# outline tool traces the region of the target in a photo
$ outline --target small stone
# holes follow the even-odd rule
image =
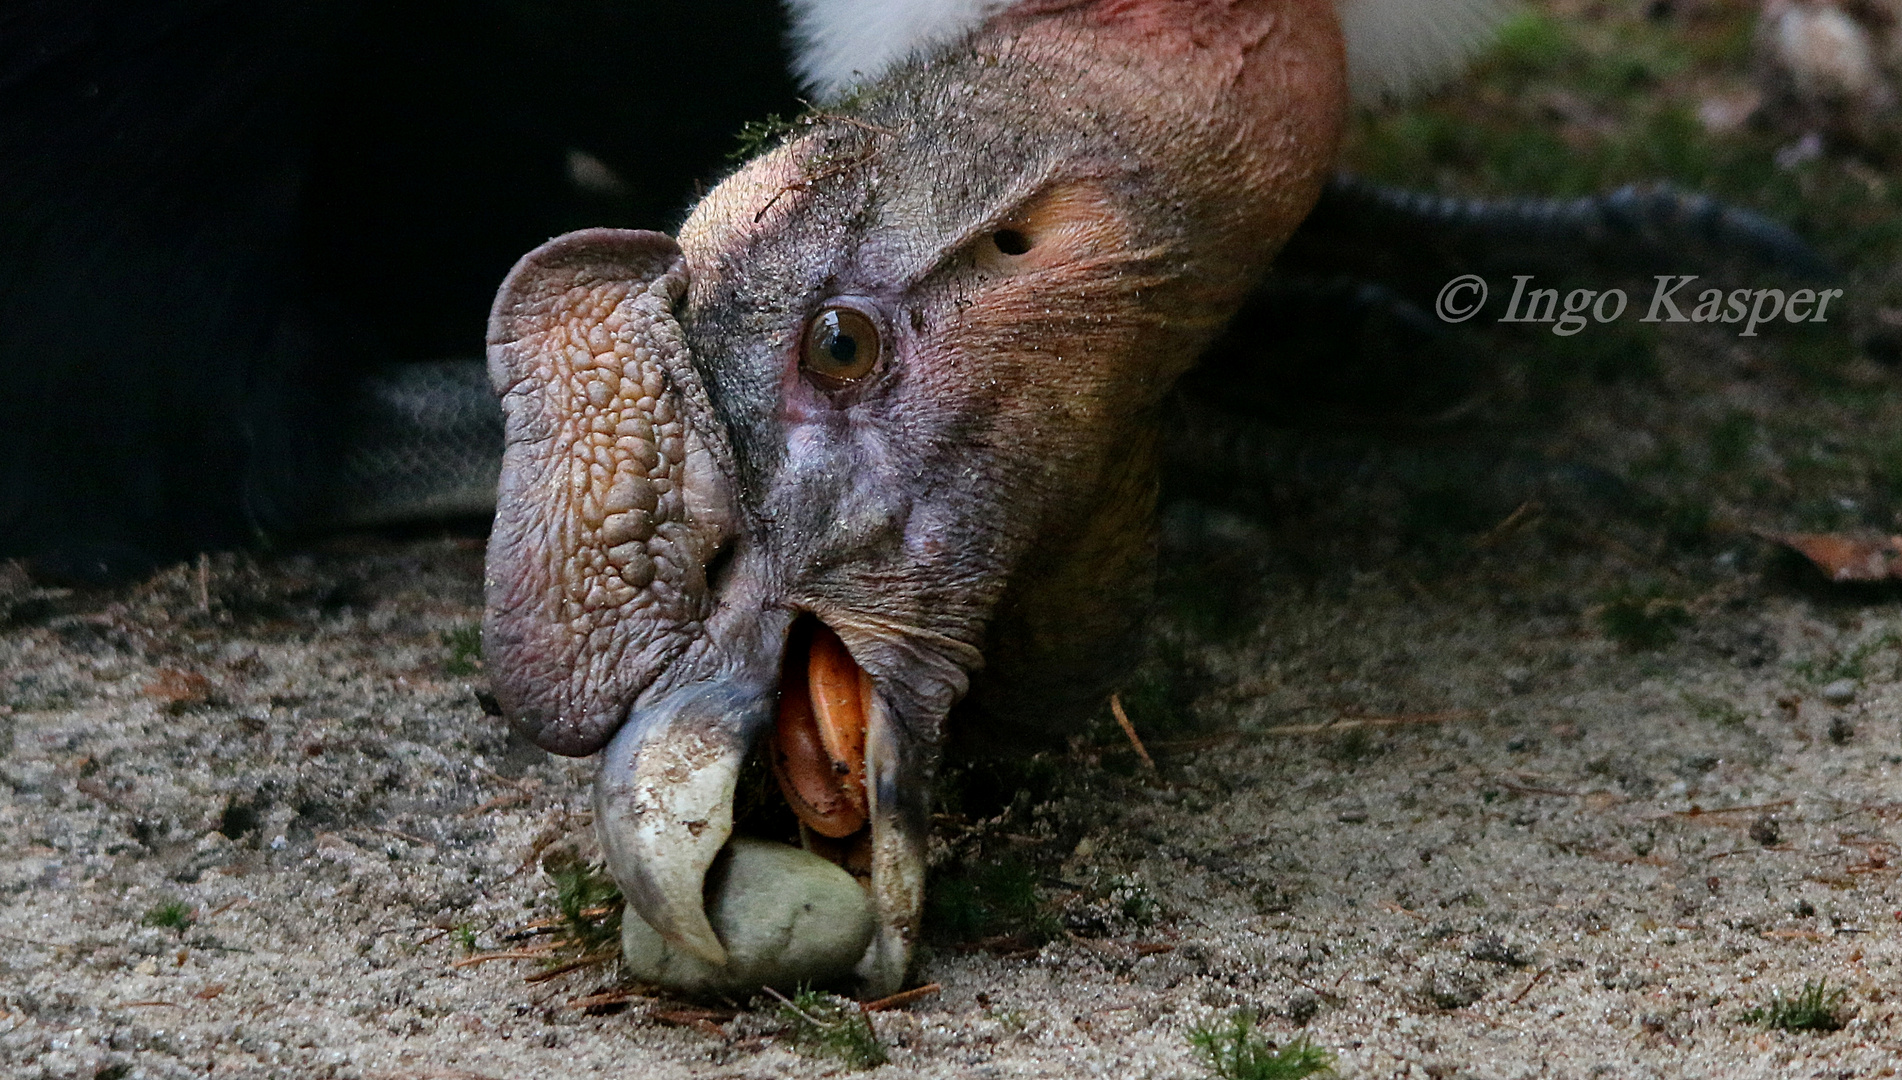
[[[1750,838],[1765,847],[1774,846],[1782,840],[1779,821],[1769,813],[1763,813],[1750,826],[1748,832]]]
[[[625,967],[633,977],[689,993],[747,992],[768,985],[780,988],[837,983],[850,974],[871,941],[875,925],[865,890],[846,870],[810,852],[777,843],[737,837],[708,874],[707,915],[714,931],[728,951],[728,964],[719,968],[677,949],[648,926],[630,906],[623,915],[622,942]]]
[[[1282,1016],[1297,1025],[1304,1025],[1313,1019],[1320,1011],[1320,1000],[1313,992],[1301,991],[1290,997],[1279,1011]]]
[[[1483,980],[1473,975],[1462,972],[1443,972],[1430,976],[1422,986],[1422,995],[1438,1008],[1448,1010],[1467,1008],[1477,1002],[1485,994],[1485,984]]]
[[[1369,814],[1365,809],[1357,808],[1348,808],[1340,811],[1337,816],[1337,820],[1343,823],[1365,823],[1369,818]]]
[[[1831,718],[1826,733],[1829,740],[1832,744],[1839,746],[1845,745],[1854,737],[1854,727],[1844,715],[1836,715]]]
[[[1519,948],[1508,943],[1498,934],[1484,934],[1475,939],[1469,947],[1467,955],[1475,960],[1507,967],[1525,967],[1531,963],[1531,957]]]
[[[1846,705],[1854,701],[1857,693],[1857,687],[1855,681],[1848,679],[1840,679],[1827,684],[1821,691],[1821,697],[1827,702],[1833,705]]]

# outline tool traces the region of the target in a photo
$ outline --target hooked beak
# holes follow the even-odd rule
[[[771,716],[775,687],[742,676],[726,683],[699,683],[665,696],[650,707],[638,708],[604,752],[594,792],[595,821],[610,871],[619,883],[631,909],[651,928],[692,955],[718,968],[728,963],[727,949],[713,930],[703,906],[703,889],[708,870],[731,836],[737,779],[753,738]]]
[[[902,986],[923,898],[926,823],[920,785],[904,782],[915,754],[866,675],[828,630],[782,617],[756,622],[760,638],[718,675],[669,683],[674,688],[641,699],[603,755],[594,793],[597,834],[633,914],[670,948],[649,973],[629,949],[630,965],[691,991],[739,991],[773,983],[840,983],[855,977],[863,993],[883,996]],[[776,858],[777,880],[739,871],[741,858],[756,859],[757,838],[735,838],[734,800],[742,768],[756,750],[771,758],[781,791],[799,821],[806,861]],[[799,924],[793,901],[818,878],[849,881],[849,893],[833,887],[825,910],[832,925]],[[811,673],[828,669],[851,676],[869,691],[848,703],[822,698],[836,688]],[[854,734],[862,745],[857,762],[832,757],[830,741],[852,755]],[[809,940],[769,941],[776,930]],[[715,863],[732,859],[735,869],[720,876]],[[768,890],[760,895],[734,895],[735,889]]]

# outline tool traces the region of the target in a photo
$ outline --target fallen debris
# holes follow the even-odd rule
[[[1361,728],[1385,728],[1437,724],[1457,720],[1478,718],[1481,714],[1476,710],[1463,709],[1436,712],[1367,717],[1345,717],[1329,723],[1298,725],[1283,725],[1259,729],[1258,735],[1302,735],[1325,734]]]
[[[861,1003],[861,1008],[867,1012],[881,1011],[903,1007],[938,993],[942,990],[942,984],[934,982],[867,1002]]]
[[[1110,707],[1115,719],[1130,742],[1146,769],[1152,772],[1156,771],[1156,765],[1134,728],[1121,702],[1119,694],[1111,694]]]
[[[1796,551],[1818,568],[1830,581],[1838,583],[1866,583],[1902,579],[1902,536],[1861,533],[1781,533],[1767,532],[1761,534],[1767,539]]]

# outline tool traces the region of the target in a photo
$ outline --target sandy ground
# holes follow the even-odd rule
[[[1247,1007],[1278,1040],[1303,1032],[1338,1054],[1343,1075],[1372,1077],[1882,1076],[1902,1059],[1902,894],[1893,862],[1902,807],[1902,609],[1891,594],[1838,595],[1743,535],[1681,554],[1644,554],[1642,524],[1547,516],[1426,553],[1381,538],[1330,536],[1331,510],[1261,519],[1192,505],[1168,517],[1171,565],[1214,567],[1232,612],[1212,630],[1193,617],[1208,598],[1172,575],[1155,633],[1190,703],[1150,774],[1109,734],[1058,759],[1064,777],[986,823],[949,818],[940,858],[986,827],[1042,866],[1040,897],[1077,930],[1032,950],[932,949],[916,974],[943,992],[875,1019],[892,1059],[876,1076],[1200,1076],[1185,1033]],[[764,1004],[712,1028],[670,1025],[646,999],[602,1016],[568,1004],[614,982],[604,967],[530,983],[531,960],[452,966],[550,909],[536,853],[573,842],[586,854],[586,767],[517,744],[481,709],[453,642],[479,617],[479,540],[357,540],[271,557],[217,556],[117,591],[63,592],[8,578],[0,668],[0,1060],[14,1076],[87,1077],[265,1075],[295,1077],[826,1076],[841,1066],[793,1052]],[[1666,573],[1689,612],[1674,644],[1635,652],[1604,636],[1591,598],[1636,569]],[[1848,991],[1841,1032],[1790,1034],[1744,1020],[1745,1011],[1818,977]],[[1153,922],[1078,919],[1077,910],[1117,888],[1154,899]],[[185,928],[145,925],[168,902],[190,909]],[[1345,718],[1416,721],[1292,733]]]

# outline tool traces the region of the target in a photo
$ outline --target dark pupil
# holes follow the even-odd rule
[[[838,324],[838,316],[829,314],[825,331],[825,349],[832,359],[842,366],[850,365],[856,357],[858,346],[857,340],[848,333],[842,331]]]

